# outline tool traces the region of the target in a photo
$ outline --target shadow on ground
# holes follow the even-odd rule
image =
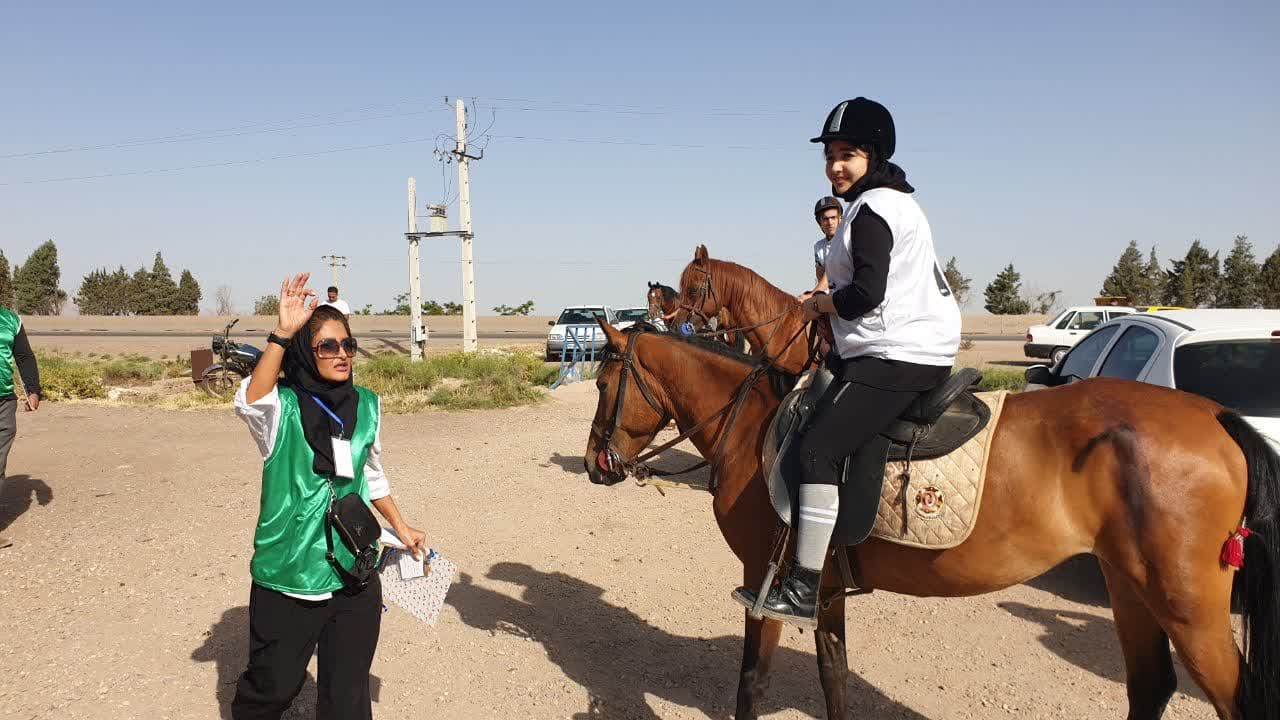
[[[720,719],[731,716],[743,643],[739,634],[707,638],[676,635],[650,624],[628,609],[605,602],[601,588],[561,572],[545,572],[520,563],[498,563],[489,570],[487,579],[521,587],[519,599],[479,586],[465,573],[451,589],[448,600],[468,626],[489,632],[503,632],[542,644],[548,657],[570,679],[587,690],[590,699],[586,708],[572,717],[578,720],[605,718],[634,718],[654,720],[659,717],[645,700],[648,694]],[[813,717],[825,716],[814,654],[782,648],[775,655],[771,681],[760,712],[766,714],[793,707]],[[923,720],[924,716],[888,698],[857,675],[849,675],[851,716]]]
[[[31,508],[33,501],[42,506],[48,505],[53,499],[52,489],[42,480],[21,474],[7,477],[2,482],[2,491],[0,491],[0,531],[5,530],[19,517]]]

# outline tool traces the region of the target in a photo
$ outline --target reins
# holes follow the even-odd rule
[[[715,412],[676,437],[629,460],[625,460],[612,446],[612,438],[620,424],[625,405],[626,392],[632,377],[651,408],[661,416],[659,427],[664,426],[672,417],[652,396],[636,368],[634,360],[635,343],[644,330],[629,334],[624,352],[606,351],[602,362],[619,361],[623,363],[613,417],[602,436],[603,449],[609,472],[619,472],[625,477],[634,477],[641,486],[651,477],[672,477],[686,474],[705,467],[711,467],[711,478],[706,488],[714,497],[718,487],[716,460],[720,456],[748,395],[761,378],[774,368],[773,359],[764,353],[764,361],[752,369],[735,391],[731,399]],[[721,421],[715,432],[711,453],[707,458],[687,468],[671,471],[652,468],[646,462],[686,440],[718,419]],[[801,374],[812,365],[816,354],[816,332],[810,332],[811,348]],[[783,346],[779,355],[783,354],[810,325],[802,324]],[[692,484],[664,482],[667,486],[694,489]],[[772,322],[788,314],[784,313]]]

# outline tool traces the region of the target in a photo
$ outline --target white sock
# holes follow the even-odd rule
[[[799,489],[799,518],[797,532],[796,560],[799,566],[816,571],[822,570],[838,513],[839,503],[839,489],[837,485],[817,484],[802,484]]]

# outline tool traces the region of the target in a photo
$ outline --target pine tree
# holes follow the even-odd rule
[[[1131,240],[1108,276],[1104,279],[1101,289],[1102,296],[1127,297],[1135,304],[1143,301],[1138,299],[1147,295],[1146,276],[1142,256],[1136,242]]]
[[[966,305],[969,298],[971,286],[971,278],[965,276],[959,271],[956,257],[953,256],[948,262],[943,273],[957,303],[962,307]]]
[[[3,252],[4,251],[0,251],[0,306],[12,309],[15,303],[14,290],[12,279],[10,272],[10,264]]]
[[[1261,303],[1259,281],[1260,268],[1255,258],[1252,245],[1246,235],[1239,235],[1235,237],[1233,251],[1223,263],[1222,283],[1214,305],[1221,308],[1255,308]]]
[[[1197,238],[1193,243],[1184,259],[1173,261],[1173,268],[1166,273],[1167,281],[1164,297],[1164,305],[1176,305],[1189,308],[1212,307],[1221,283],[1218,253],[1210,255]]]
[[[112,315],[110,293],[110,274],[104,269],[95,269],[83,277],[79,289],[74,298],[75,303],[81,315]]]
[[[1260,297],[1263,307],[1270,309],[1280,309],[1280,246],[1263,263],[1259,276]]]
[[[59,288],[60,270],[57,259],[57,249],[52,240],[48,240],[36,249],[23,265],[16,271],[14,279],[15,309],[19,314],[40,315],[57,315],[66,299],[66,293]]]
[[[174,310],[175,314],[184,315],[199,315],[199,302],[203,296],[198,283],[190,271],[184,268],[177,289],[177,300]]]
[[[110,292],[111,302],[110,307],[112,315],[130,315],[133,311],[132,288],[130,273],[121,265],[109,275],[108,287]]]
[[[157,315],[169,315],[178,314],[178,286],[174,281],[170,272],[163,260],[161,253],[157,251],[151,272],[151,292],[154,298],[153,312],[147,313]]]
[[[1030,306],[1028,302],[1020,297],[1021,277],[1011,262],[984,290],[985,302],[984,306],[987,311],[995,315],[1018,314],[1025,314],[1029,312]]]
[[[138,315],[153,315],[162,314],[155,311],[156,305],[156,298],[153,290],[152,275],[143,267],[139,267],[131,276],[128,284],[129,314]]]
[[[1134,303],[1142,305],[1156,305],[1161,303],[1165,295],[1167,280],[1166,273],[1157,258],[1155,247],[1152,245],[1144,272],[1143,295],[1139,298],[1135,298]]]

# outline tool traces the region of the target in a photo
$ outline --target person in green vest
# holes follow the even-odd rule
[[[354,493],[377,510],[417,558],[424,551],[424,534],[406,523],[393,500],[380,458],[380,399],[374,392],[352,383],[352,364],[357,346],[346,317],[336,308],[320,305],[307,284],[309,273],[284,280],[279,297],[278,323],[252,376],[243,382],[235,397],[236,412],[248,425],[264,460],[260,503],[250,570],[250,658],[238,683],[231,710],[234,720],[278,719],[304,684],[311,654],[318,654],[318,719],[349,720],[371,719],[369,671],[377,645],[382,608],[380,584],[374,572],[363,587],[345,580],[327,558],[330,551],[347,574],[353,569],[354,557],[324,520],[331,500]],[[283,366],[285,381],[278,381]]]
[[[16,362],[26,395],[26,407],[33,412],[39,408],[41,396],[38,367],[20,317],[8,308],[0,307],[0,503],[4,497],[3,491],[9,453],[16,435],[16,413],[18,402],[15,392],[13,367]],[[10,547],[14,543],[6,537],[0,534],[0,548]]]

